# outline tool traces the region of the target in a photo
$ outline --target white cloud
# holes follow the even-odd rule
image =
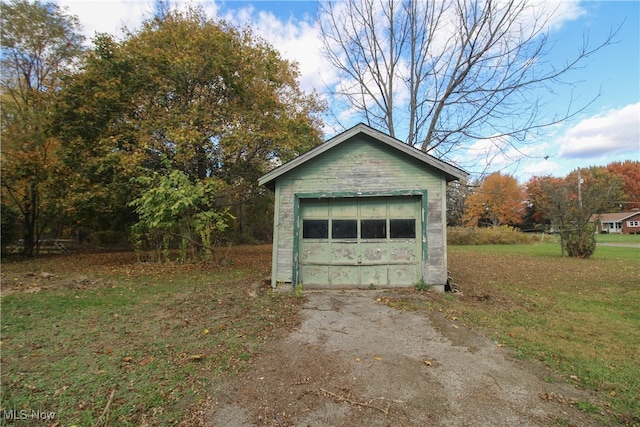
[[[605,165],[614,161],[633,160],[640,160],[640,102],[617,109],[610,110],[602,114],[587,118],[569,128],[552,140],[531,142],[515,147],[508,144],[506,139],[494,138],[481,140],[470,146],[466,152],[455,160],[459,164],[474,174],[499,170],[514,175],[521,182],[526,182],[533,176],[564,176],[579,167]]]
[[[627,154],[637,159],[640,155],[640,103],[628,105],[622,108],[611,110],[603,114],[586,119],[572,127],[557,141],[560,147],[559,156],[566,159],[578,158],[583,159],[591,159],[603,156],[609,156]]]
[[[89,41],[94,37],[96,33],[106,33],[114,35],[118,37],[123,35],[122,30],[123,26],[130,29],[138,28],[141,22],[152,15],[153,9],[153,2],[145,0],[129,0],[125,1],[115,0],[58,0],[57,4],[63,8],[67,7],[69,13],[78,17],[84,30],[84,34]]]
[[[258,35],[266,40],[287,59],[298,63],[300,72],[300,82],[302,89],[308,92],[314,89],[321,91],[324,87],[324,82],[333,83],[337,78],[334,72],[324,59],[321,52],[322,44],[318,28],[313,22],[305,20],[296,20],[292,18],[287,21],[281,21],[273,13],[262,11],[257,14],[250,15],[250,23]]]
[[[514,175],[521,182],[526,182],[533,176],[545,176],[549,175],[562,177],[580,167],[603,166],[615,161],[634,160],[640,160],[640,104],[632,104],[621,108],[610,110],[603,114],[587,118],[564,131],[556,133],[556,137],[544,142],[535,142],[519,147],[518,151],[524,154],[522,161],[510,165],[499,158],[491,164],[489,170],[505,170]],[[477,162],[483,165],[480,153],[476,153],[478,157]]]
[[[530,162],[523,167],[520,171],[519,176],[521,177],[521,181],[525,182],[533,176],[543,176],[556,175],[560,171],[561,167],[556,161],[549,159],[543,159]]]
[[[536,13],[540,13],[540,9],[551,15],[550,16],[547,27],[554,31],[560,30],[567,22],[575,20],[586,14],[586,11],[580,6],[580,2],[577,0],[542,0],[536,9]],[[535,19],[535,14],[530,18]]]
[[[306,15],[297,20],[293,15],[286,20],[282,20],[271,11],[259,10],[252,5],[238,9],[227,9],[221,17],[231,24],[240,27],[250,26],[256,35],[270,43],[286,59],[297,63],[300,71],[300,87],[308,93],[315,89],[322,93],[326,85],[334,84],[338,79],[335,72],[322,55],[322,42],[318,26]]]

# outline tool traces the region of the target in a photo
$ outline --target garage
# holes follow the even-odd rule
[[[393,287],[410,287],[420,283],[443,291],[447,278],[446,229],[446,187],[448,182],[469,177],[466,172],[368,126],[359,124],[262,176],[257,182],[274,192],[274,218],[272,272],[271,284],[274,289],[291,290],[300,285],[304,288]]]
[[[421,200],[419,196],[407,197],[365,197],[322,199],[302,199],[300,203],[299,228],[301,232],[299,248],[300,283],[304,285],[339,287],[344,286],[387,286],[391,284],[409,286],[418,283],[421,277],[422,243],[418,237],[421,233]]]

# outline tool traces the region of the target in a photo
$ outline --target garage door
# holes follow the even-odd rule
[[[382,197],[319,199],[301,199],[299,219],[299,281],[304,285],[339,286],[363,286],[376,285],[404,286],[416,284],[421,278],[422,245],[421,240],[421,196],[402,197]]]

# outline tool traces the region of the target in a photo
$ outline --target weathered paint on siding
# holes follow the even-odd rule
[[[307,198],[300,198],[299,218],[302,223],[306,220],[326,221],[327,229],[326,235],[299,239],[298,264],[294,264],[294,276],[297,265],[298,281],[306,286],[333,287],[358,285],[363,286],[410,286],[418,282],[422,276],[421,268],[424,254],[422,218],[422,202],[423,194],[410,196],[362,197],[339,197],[327,199]],[[368,220],[384,221],[384,236],[372,237],[363,236],[363,222]],[[392,221],[398,219],[413,220],[413,236],[397,236],[392,230]],[[334,235],[332,225],[341,219],[350,222],[353,227],[348,236]]]
[[[279,282],[292,283],[293,279],[294,239],[294,212],[295,194],[300,193],[345,192],[354,193],[391,192],[395,191],[426,190],[428,195],[427,239],[428,257],[427,265],[423,266],[423,277],[426,283],[442,285],[446,282],[446,252],[444,248],[445,221],[446,215],[444,203],[446,180],[442,171],[428,166],[364,134],[360,134],[353,138],[314,158],[285,174],[277,178],[276,211],[273,255],[275,268],[272,274],[272,282],[275,284]]]
[[[428,262],[426,266],[423,266],[423,275],[426,283],[433,284],[445,284],[448,276],[447,271],[446,234],[446,207],[444,199],[446,196],[446,182],[442,179],[438,184],[439,190],[431,189],[429,193],[427,225],[428,237]]]
[[[278,209],[278,216],[274,216],[274,225],[277,231],[274,235],[273,250],[273,260],[276,264],[276,268],[272,270],[272,286],[282,282],[287,283],[292,283],[293,242],[294,238],[293,234],[294,214],[294,194],[292,185],[282,185],[276,187],[280,194],[276,194],[276,205],[279,205]]]

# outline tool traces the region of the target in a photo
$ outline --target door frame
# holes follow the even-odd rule
[[[384,191],[380,192],[376,191],[356,192],[314,192],[294,193],[293,215],[294,214],[292,274],[292,286],[294,290],[299,283],[299,248],[300,220],[299,216],[301,199],[326,199],[349,198],[382,197],[409,196],[420,196],[421,200],[421,233],[420,238],[422,242],[421,273],[422,278],[424,279],[425,271],[424,267],[427,263],[428,257],[427,218],[428,201],[427,196],[427,190],[396,190],[392,191]]]

